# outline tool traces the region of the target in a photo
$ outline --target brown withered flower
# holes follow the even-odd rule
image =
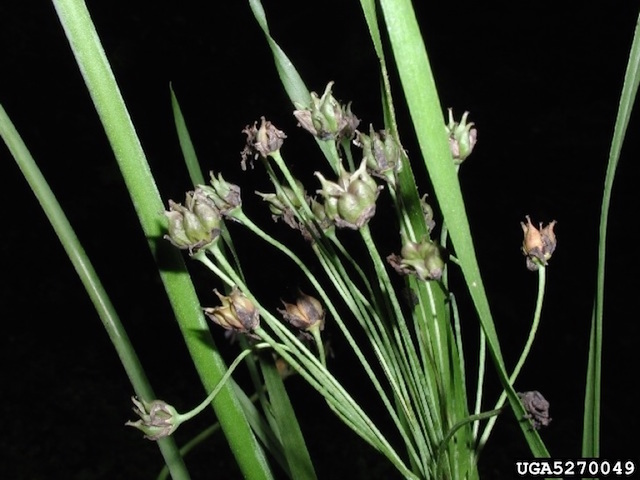
[[[213,322],[234,333],[249,333],[256,329],[259,325],[259,313],[257,309],[249,299],[235,286],[229,296],[222,295],[214,288],[214,292],[222,302],[222,306],[212,307],[207,307],[203,309],[205,313]]]
[[[549,415],[549,410],[550,404],[539,391],[529,391],[525,392],[518,392],[517,394],[521,401],[526,412],[525,418],[530,419],[533,429],[538,430],[543,426],[547,427],[552,420]]]
[[[246,144],[241,153],[242,160],[241,165],[242,169],[246,170],[246,163],[248,159],[251,167],[253,167],[253,161],[260,156],[264,158],[268,157],[271,153],[278,151],[281,147],[286,136],[282,131],[278,129],[270,122],[261,117],[261,123],[259,128],[256,126],[258,122],[254,122],[253,127],[248,125],[241,131],[247,135]]]
[[[541,222],[538,229],[533,225],[529,216],[526,216],[527,223],[521,222],[524,238],[522,247],[522,251],[526,257],[526,264],[528,269],[532,271],[536,271],[542,266],[546,266],[556,248],[557,241],[554,229],[556,221],[553,221],[543,228]]]
[[[195,190],[201,190],[206,196],[212,200],[222,215],[226,215],[242,205],[241,190],[238,185],[225,181],[220,172],[217,177],[212,170],[210,173],[210,185],[198,185]]]
[[[291,304],[283,301],[284,309],[277,309],[283,315],[284,319],[300,330],[309,331],[315,329],[324,330],[325,312],[321,304],[316,298],[299,291],[299,295],[295,304]]]

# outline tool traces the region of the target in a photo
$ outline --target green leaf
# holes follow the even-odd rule
[[[111,145],[151,251],[157,263],[171,264],[171,269],[160,269],[160,275],[189,351],[206,392],[212,391],[226,371],[226,366],[215,346],[181,253],[160,240],[165,230],[160,213],[164,207],[145,156],[102,46],[85,4],[82,0],[54,0],[54,5],[90,94]],[[241,470],[248,479],[271,479],[272,475],[264,454],[249,426],[242,409],[229,384],[225,386],[212,404]]]
[[[583,436],[582,453],[583,457],[597,457],[599,453],[600,427],[601,371],[605,276],[606,242],[608,219],[613,183],[623,144],[640,81],[640,15],[639,15],[630,52],[618,109],[605,177],[600,219],[599,238],[597,283],[595,303],[590,336],[588,369],[585,396],[585,405],[583,425]]]
[[[395,60],[425,165],[433,184],[437,200],[444,217],[460,266],[485,333],[493,361],[516,416],[521,419],[526,412],[509,382],[497,335],[480,273],[461,191],[448,143],[442,111],[435,83],[422,37],[410,0],[381,0],[381,5]],[[533,453],[537,456],[548,456],[547,450],[536,431],[532,431],[526,422],[520,422],[523,433]]]
[[[195,150],[176,96],[172,86],[170,86],[171,102],[176,130],[183,155],[188,172],[193,185],[200,185],[206,183],[201,170]]]
[[[265,361],[262,368],[272,410],[271,412],[275,420],[279,436],[290,472],[291,478],[298,480],[315,480],[316,476],[310,456],[294,410],[287,393],[281,376],[274,364],[268,366]]]
[[[311,99],[311,95],[302,78],[288,57],[271,36],[268,25],[265,12],[260,0],[249,0],[250,7],[259,25],[263,31],[274,58],[274,61],[282,84],[287,94],[295,107],[299,105],[309,106]],[[336,173],[338,171],[337,166],[338,160],[332,142],[322,141],[316,139],[319,147]]]
[[[98,276],[60,205],[19,134],[1,104],[0,107],[0,137],[2,137],[49,220],[87,292],[113,344],[137,396],[146,399],[154,399],[155,395],[125,330]],[[159,441],[158,446],[174,479],[188,479],[189,475],[173,438],[169,437]]]

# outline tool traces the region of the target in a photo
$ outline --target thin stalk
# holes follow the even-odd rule
[[[325,303],[331,314],[343,333],[366,372],[403,436],[405,435],[398,422],[395,412],[391,406],[387,396],[378,380],[369,363],[337,311],[330,298],[322,286],[304,263],[287,247],[264,232],[256,225],[242,211],[238,211],[233,214],[234,218],[265,241],[281,251],[297,265],[314,287]],[[355,305],[355,302],[350,296],[353,290],[345,287],[340,289],[341,281],[337,277],[332,275],[326,264],[324,269],[330,276],[335,287],[339,289],[342,298],[346,300],[352,312],[358,319],[363,312]],[[376,346],[377,356],[383,368],[389,375],[389,359],[383,356]],[[368,326],[371,322],[365,322]],[[350,297],[351,302],[347,301]]]
[[[271,345],[273,349],[287,361],[290,365],[340,413],[342,418],[353,430],[387,457],[408,478],[415,478],[414,474],[408,469],[380,431],[337,380],[332,376],[315,356],[276,318],[253,297],[243,280],[236,274],[226,258],[214,245],[208,250],[213,254],[223,270],[238,286],[259,310],[261,315],[283,343],[277,342],[261,326],[253,332]]]
[[[474,409],[474,414],[480,413],[482,406],[483,387],[485,378],[486,360],[486,338],[483,329],[479,328],[479,343],[478,364],[478,368],[476,393],[476,397]],[[477,440],[480,425],[479,422],[475,422],[473,426],[473,438]]]
[[[253,345],[253,346],[242,351],[231,364],[217,385],[211,392],[198,406],[186,413],[179,415],[179,422],[182,423],[193,418],[206,409],[229,379],[234,371],[246,356],[257,350],[268,348],[272,348],[266,343]]]
[[[472,415],[456,423],[448,432],[441,443],[438,450],[437,471],[439,474],[442,464],[443,466],[442,458],[447,450],[445,448],[451,439],[459,429],[472,422],[477,422],[489,418],[489,419],[496,418],[498,414],[502,411],[502,408],[497,408],[490,411]]]
[[[509,378],[510,385],[513,386],[527,358],[536,335],[540,321],[542,308],[544,299],[546,278],[546,266],[539,266],[538,273],[538,292],[533,321],[526,343],[513,371]],[[486,443],[496,421],[497,417],[489,419],[478,444],[478,455]],[[499,409],[503,407],[507,396],[504,390],[494,408]]]
[[[385,266],[373,241],[369,227],[366,225],[359,230],[371,257],[384,298],[390,303],[389,319],[392,323],[391,328],[394,334],[401,357],[402,363],[406,362],[408,375],[409,373],[408,383],[413,400],[411,404],[423,405],[424,394],[433,394],[433,391],[426,393],[425,389],[429,385],[421,368],[415,348],[396,294]],[[430,435],[425,431],[414,430],[416,434],[416,441],[422,444],[427,444],[426,438]],[[412,416],[408,419],[414,421],[418,418],[411,409]]]
[[[290,209],[295,213],[299,220],[307,226],[309,233],[320,232],[319,226],[315,224],[314,216],[306,200],[303,192],[293,177],[279,151],[270,153],[270,159],[274,161],[285,177],[289,185],[302,209],[295,208],[287,195],[283,193],[280,183],[267,159],[263,158],[263,163],[268,174],[277,191]],[[342,283],[338,278],[343,277],[346,285],[342,290],[342,297],[346,300],[346,293],[350,293],[356,288],[350,277],[345,271],[341,263],[327,244],[323,241],[325,237],[314,233],[314,249],[326,271],[336,286]],[[368,279],[356,263],[350,256],[334,235],[328,235],[332,242],[352,263],[361,276],[370,293],[369,297],[376,300],[377,296],[373,294]],[[393,382],[394,386],[403,386],[405,378],[412,378],[405,367],[405,374],[397,373]],[[378,330],[386,339],[386,331],[374,309],[371,317],[366,316],[363,318],[372,318],[377,319]],[[408,408],[411,404],[403,400],[404,410],[410,419],[415,419],[416,415]],[[396,354],[396,362],[388,362],[387,365],[403,365],[403,356]],[[364,327],[372,324],[357,316]],[[331,265],[336,266],[340,274],[336,276]],[[410,421],[409,425],[416,425],[415,421]],[[406,399],[406,395],[397,397]],[[385,371],[390,372],[388,366]],[[358,307],[361,313],[365,312]],[[376,348],[378,352],[383,350]],[[348,283],[349,288],[345,288]],[[390,347],[391,343],[386,343]]]

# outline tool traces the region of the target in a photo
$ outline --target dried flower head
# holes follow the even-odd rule
[[[542,266],[546,266],[556,248],[557,242],[554,230],[556,220],[553,221],[543,228],[540,222],[539,229],[534,226],[531,221],[528,215],[526,217],[527,223],[521,222],[524,238],[522,248],[523,254],[527,257],[526,262],[527,268],[532,271],[536,271]]]
[[[234,333],[249,333],[256,329],[259,325],[259,312],[250,300],[235,286],[229,296],[225,296],[214,290],[215,293],[221,301],[222,305],[215,307],[209,307],[202,309],[205,313],[213,322]]]
[[[241,194],[241,190],[238,185],[225,181],[220,172],[217,177],[212,170],[210,173],[210,185],[200,185],[195,189],[202,191],[206,196],[212,200],[222,215],[226,215],[236,208],[241,207],[242,203]]]
[[[253,161],[260,156],[264,158],[277,151],[279,151],[286,136],[281,130],[279,130],[270,122],[261,117],[261,123],[259,128],[256,126],[258,122],[254,122],[253,127],[248,125],[241,131],[247,135],[246,144],[241,154],[242,159],[241,164],[242,169],[246,171],[246,163],[249,159],[250,166],[253,167]]]
[[[284,309],[277,309],[283,316],[285,320],[292,324],[293,326],[302,330],[309,331],[316,328],[320,330],[324,330],[325,312],[321,303],[314,297],[307,295],[300,291],[298,298],[295,304],[287,303],[283,301]]]
[[[527,412],[526,416],[531,422],[533,428],[537,430],[544,426],[548,426],[552,420],[550,417],[549,412],[550,404],[539,391],[528,391],[526,392],[518,392],[517,394],[521,401],[526,412]]]

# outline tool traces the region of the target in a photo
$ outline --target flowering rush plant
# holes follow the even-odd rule
[[[260,169],[270,181],[270,192],[246,192],[241,185],[228,182],[214,164],[205,182],[177,98],[172,94],[175,123],[192,182],[181,201],[161,198],[83,0],[53,0],[57,12],[120,165],[152,252],[158,257],[157,240],[163,239],[179,272],[159,269],[187,347],[207,393],[201,404],[185,414],[154,394],[123,328],[91,268],[78,269],[102,317],[132,383],[134,418],[126,423],[158,444],[173,479],[189,478],[184,456],[207,436],[221,428],[245,478],[273,478],[280,474],[296,479],[316,478],[314,462],[296,415],[296,398],[290,398],[286,383],[295,375],[325,401],[328,410],[390,463],[404,479],[479,479],[478,461],[499,417],[517,424],[534,457],[550,457],[540,432],[552,422],[551,406],[543,391],[519,389],[517,382],[540,325],[547,271],[557,244],[555,219],[522,219],[523,267],[537,274],[538,286],[530,331],[515,366],[507,367],[481,276],[458,177],[480,138],[469,112],[444,114],[414,10],[409,0],[360,1],[379,63],[384,119],[380,125],[358,116],[356,105],[339,100],[328,78],[321,93],[311,91],[272,35],[260,0],[248,0],[256,20],[264,33],[299,129],[285,132],[265,117],[246,120],[245,143],[237,161],[243,170]],[[599,456],[599,413],[604,241],[603,235],[585,395],[583,457]],[[87,265],[87,259],[14,128],[2,110],[2,135],[47,210],[71,258]],[[290,268],[297,295],[284,291],[281,298],[268,298],[253,281],[252,266],[243,262],[244,233]],[[606,215],[613,176],[636,87],[635,74],[638,58],[632,55],[614,139],[603,202],[602,231],[606,231]],[[343,363],[333,358],[329,332],[345,342],[374,395],[364,398],[338,379]],[[403,145],[404,133],[399,131],[388,68],[390,51],[420,148],[410,156]],[[306,135],[317,158],[313,185],[294,176],[286,141],[294,135]],[[472,373],[464,353],[468,346],[462,330],[456,295],[467,295],[474,308],[480,342]],[[211,405],[220,423],[179,449],[172,436],[178,427]],[[217,303],[202,305],[187,268],[208,269]],[[487,396],[484,379],[489,365],[502,385],[496,399]],[[224,359],[213,341],[217,336],[238,346],[236,358]],[[389,211],[394,223],[381,234],[373,227],[382,208]],[[258,202],[276,226],[250,216],[246,203]],[[232,375],[242,366],[251,378],[251,389],[241,388]],[[277,237],[285,229],[293,229],[302,241],[286,243]],[[452,292],[451,277],[460,278],[467,291]],[[418,184],[418,168],[427,173],[432,187]]]

